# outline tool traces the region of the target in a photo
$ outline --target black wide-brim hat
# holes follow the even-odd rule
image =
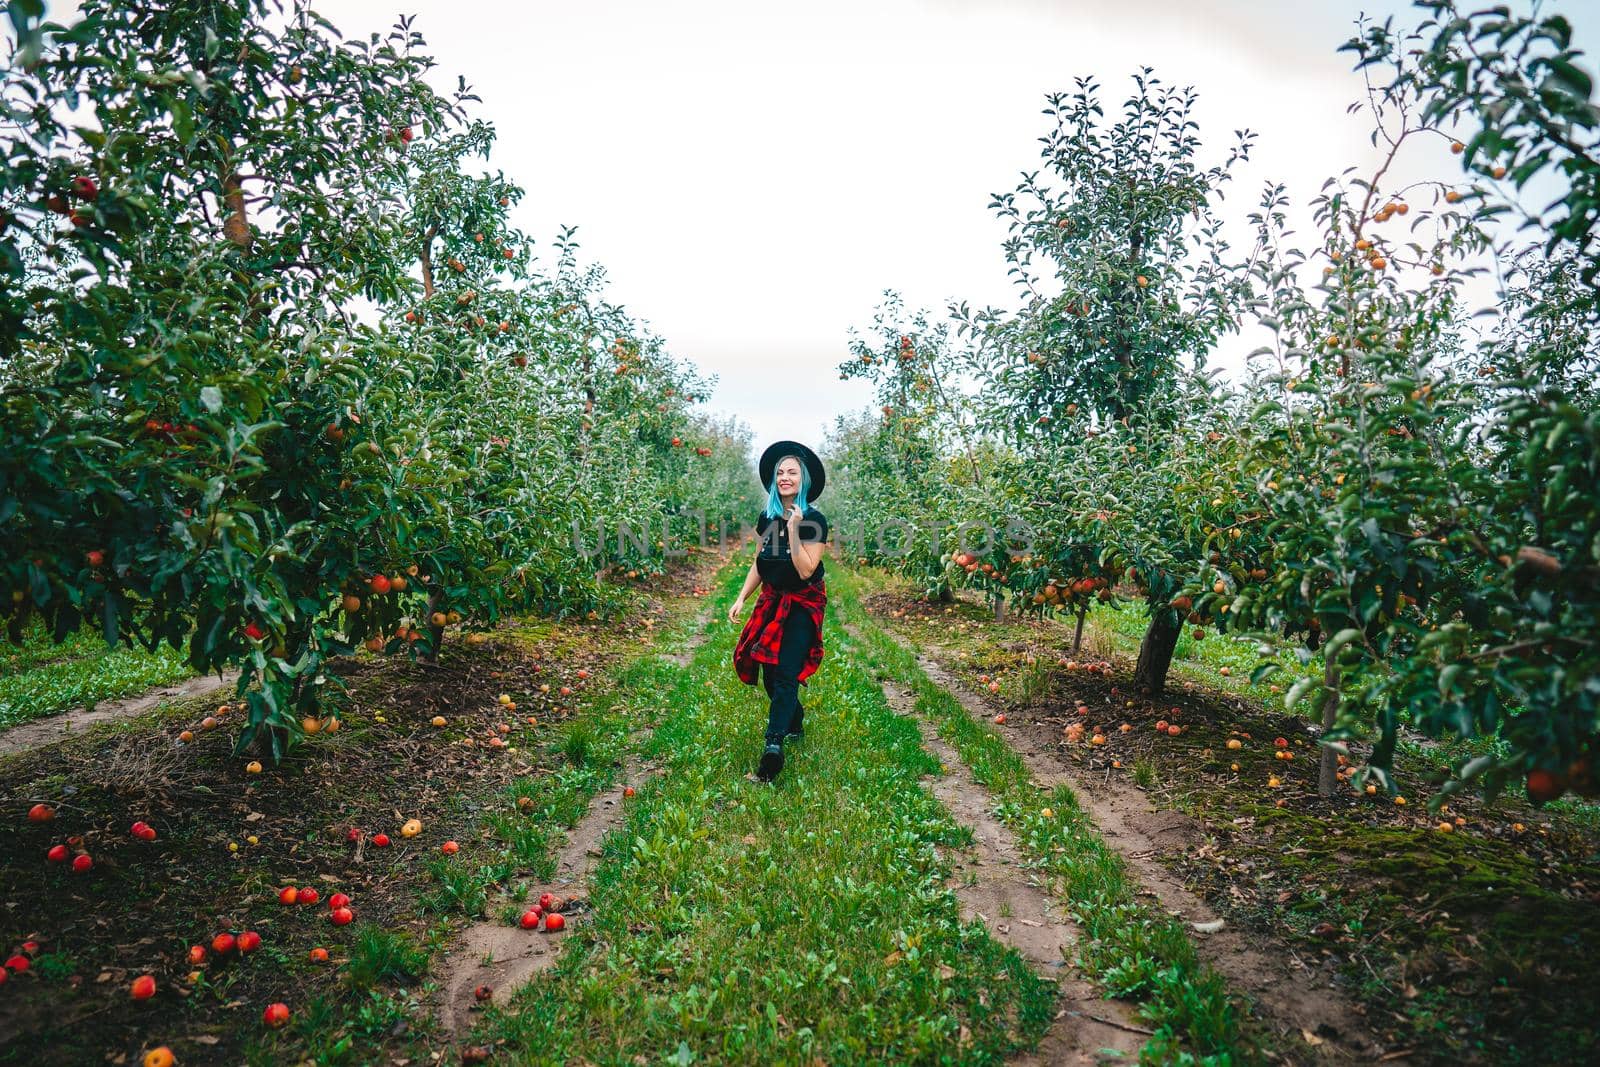
[[[821,495],[826,483],[826,474],[822,462],[812,449],[797,442],[784,440],[776,442],[766,448],[760,458],[758,465],[759,480],[764,489],[771,486],[776,465],[786,454],[799,456],[808,469],[810,481],[807,502],[813,502]]]

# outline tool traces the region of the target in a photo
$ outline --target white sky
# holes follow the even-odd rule
[[[835,415],[871,403],[870,386],[836,378],[850,325],[866,326],[885,287],[940,310],[951,298],[1013,306],[1000,247],[1004,227],[986,207],[992,193],[1013,189],[1020,171],[1038,167],[1044,95],[1090,73],[1102,83],[1108,117],[1114,117],[1140,65],[1170,83],[1196,86],[1207,165],[1224,152],[1237,126],[1259,132],[1251,163],[1236,174],[1227,211],[1242,221],[1267,180],[1284,180],[1298,203],[1311,198],[1325,178],[1374,157],[1367,118],[1345,114],[1362,89],[1348,53],[1337,53],[1361,10],[1410,27],[1420,16],[1401,0],[1116,0],[819,0],[803,5],[736,0],[323,0],[313,6],[349,36],[387,30],[401,11],[414,15],[437,65],[433,84],[451,90],[461,74],[484,100],[474,113],[494,123],[499,137],[491,164],[529,190],[514,219],[546,247],[558,224],[576,223],[583,256],[609,271],[609,295],[665,337],[670,351],[720,379],[708,407],[738,415],[754,429],[757,449],[780,436],[816,443]],[[1456,179],[1460,166],[1440,144],[1436,160],[1420,152],[1404,164],[1410,174]],[[1578,22],[1579,43],[1593,42],[1600,16],[1582,0],[1545,3]],[[1242,224],[1230,236],[1236,248],[1249,244]]]

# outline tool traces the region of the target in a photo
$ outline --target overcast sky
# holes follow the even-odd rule
[[[1283,180],[1303,204],[1330,174],[1373,160],[1368,119],[1345,114],[1362,89],[1348,54],[1337,53],[1361,11],[1409,26],[1420,16],[1404,2],[1238,0],[816,0],[805,5],[713,0],[323,0],[313,6],[349,36],[387,30],[400,12],[412,14],[438,63],[433,81],[447,90],[463,75],[483,99],[475,112],[495,124],[499,139],[491,163],[529,190],[514,219],[545,247],[559,224],[576,224],[583,254],[609,270],[610,294],[667,339],[671,352],[719,378],[708,406],[740,416],[755,430],[756,447],[782,436],[816,443],[835,415],[871,402],[869,385],[836,377],[851,325],[866,326],[884,288],[900,289],[910,305],[1013,303],[1000,248],[1004,227],[987,208],[990,194],[1013,189],[1021,171],[1038,167],[1045,93],[1070,90],[1078,74],[1100,79],[1109,115],[1131,90],[1130,73],[1148,65],[1166,82],[1196,87],[1207,164],[1221,156],[1239,126],[1259,132],[1255,152],[1229,192],[1228,214],[1242,220],[1267,180]],[[1455,178],[1460,167],[1442,146],[1404,161],[1405,174]],[[1600,31],[1600,10],[1569,0],[1544,5],[1579,19],[1580,45]],[[1237,248],[1251,237],[1242,224],[1231,233]]]

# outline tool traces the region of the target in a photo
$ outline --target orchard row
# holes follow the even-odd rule
[[[914,519],[928,511],[997,528],[1020,517],[1032,540],[973,555],[950,541],[864,555],[918,580],[932,597],[969,584],[1021,609],[1076,617],[1116,597],[1143,601],[1149,618],[1134,681],[1147,696],[1161,693],[1178,638],[1254,638],[1268,654],[1292,646],[1311,670],[1279,691],[1325,725],[1322,788],[1395,789],[1390,773],[1399,730],[1494,739],[1483,755],[1460,765],[1445,794],[1473,780],[1492,792],[1519,778],[1537,803],[1571,791],[1596,796],[1600,667],[1600,311],[1593,282],[1600,268],[1594,209],[1600,154],[1582,150],[1600,131],[1562,19],[1464,15],[1435,3],[1441,18],[1409,33],[1364,23],[1349,49],[1374,85],[1370,112],[1383,158],[1371,173],[1333,176],[1308,206],[1315,233],[1291,235],[1292,200],[1281,186],[1266,188],[1248,241],[1229,240],[1217,211],[1232,174],[1254,143],[1241,132],[1216,164],[1204,167],[1193,97],[1142,72],[1119,117],[1105,118],[1098,85],[1050,97],[1042,168],[991,205],[1011,227],[1004,258],[1021,294],[1017,307],[911,312],[891,295],[839,371],[875,383],[883,417],[840,421],[831,449],[841,473],[837,523]],[[1266,338],[1241,377],[1207,373],[1206,358],[1238,332]],[[1521,204],[1517,192],[1537,173],[1565,194],[1543,211]],[[1496,268],[1497,304],[1482,315],[1466,299],[1486,262]],[[1436,178],[1394,186],[1395,162],[1444,161]],[[1507,236],[1498,219],[1528,213],[1536,234]],[[1371,753],[1351,775],[1349,739],[1370,739]],[[1279,657],[1264,654],[1255,681],[1282,669]]]
[[[468,87],[441,95],[424,79],[433,63],[407,20],[385,37],[343,39],[298,5],[285,18],[269,3],[122,5],[88,0],[70,31],[15,9],[19,46],[2,75],[7,102],[28,120],[8,134],[0,184],[0,601],[14,641],[41,623],[58,639],[92,625],[110,642],[185,648],[197,672],[238,665],[246,714],[238,746],[273,760],[312,723],[335,722],[342,697],[328,661],[358,651],[436,657],[448,626],[474,632],[508,613],[601,614],[618,606],[604,572],[657,573],[662,557],[628,546],[579,552],[569,532],[664,510],[678,533],[748,515],[745,432],[697,409],[708,385],[602,292],[603,273],[580,265],[570,229],[542,262],[511,216],[524,193],[508,175],[483,170],[495,131],[470,115]]]

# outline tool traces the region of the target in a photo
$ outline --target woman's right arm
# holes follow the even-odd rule
[[[729,609],[728,616],[729,622],[737,622],[738,618],[742,615],[746,598],[760,583],[760,577],[756,559],[753,558],[743,586],[736,599]],[[759,546],[756,553],[759,557]]]

